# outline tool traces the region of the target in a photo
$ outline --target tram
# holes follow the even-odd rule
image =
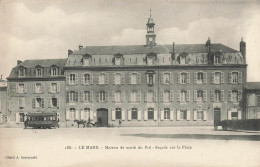
[[[38,112],[40,113],[29,113],[25,116],[27,117],[24,123],[25,130],[28,126],[29,127],[40,129],[54,128],[59,127],[59,119],[57,113],[42,113]]]

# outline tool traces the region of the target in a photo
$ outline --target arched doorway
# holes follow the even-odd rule
[[[98,109],[97,110],[97,121],[104,127],[108,126],[108,109],[104,108],[100,108]]]

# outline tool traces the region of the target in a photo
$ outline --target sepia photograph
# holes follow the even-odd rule
[[[109,0],[0,0],[0,167],[83,167],[87,166],[102,167],[226,167],[260,167],[260,162],[260,35],[260,2],[256,0],[182,0]]]

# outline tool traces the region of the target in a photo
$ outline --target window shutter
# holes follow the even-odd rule
[[[147,121],[148,119],[148,111],[146,109],[144,112],[144,120]]]
[[[143,101],[147,102],[148,101],[148,97],[147,96],[148,92],[146,91],[144,92],[145,100]]]
[[[115,121],[115,109],[113,107],[112,112],[112,121]]]
[[[172,107],[170,110],[170,120],[173,121],[174,117],[174,109]]]
[[[155,99],[153,99],[155,103],[157,100],[157,91],[155,89],[153,92],[154,96],[153,98]]]
[[[16,93],[19,93],[18,89],[18,85],[20,84],[16,83]]]
[[[33,93],[36,93],[36,84],[37,83],[33,84]]]
[[[207,119],[207,111],[205,109],[203,112],[203,120],[206,121]]]
[[[203,83],[206,84],[207,82],[207,73],[205,72],[203,72]]]
[[[20,115],[17,111],[16,116],[16,123],[19,123],[20,121]]]
[[[221,90],[221,101],[224,101],[224,90]]]
[[[83,84],[85,84],[84,81],[85,81],[84,78],[84,73],[81,73],[81,84],[85,85]]]
[[[99,79],[101,74],[99,73],[98,72],[97,79],[97,85],[100,85]]]
[[[124,102],[125,100],[125,91],[121,91],[121,102]]]
[[[223,85],[224,81],[224,72],[221,72],[221,82]]]
[[[69,120],[70,118],[70,110],[68,108],[66,111],[66,120]]]
[[[121,73],[121,84],[124,85],[125,84],[125,80],[124,73]]]
[[[52,98],[49,98],[49,106],[48,104],[49,108],[50,108],[54,107],[52,105]]]
[[[105,101],[108,102],[109,100],[109,91],[105,91]]]
[[[90,120],[90,110],[86,112],[85,115],[86,120]]]
[[[108,86],[109,82],[109,77],[108,73],[105,73],[105,84],[107,84]]]
[[[181,110],[177,109],[177,120],[180,120],[180,111]]]
[[[165,109],[161,108],[160,117],[161,115],[161,121],[165,120],[164,119],[164,110]]]
[[[203,101],[205,101],[206,103],[207,99],[207,90],[203,90]]]
[[[238,83],[242,83],[242,72],[239,72],[238,75]]]
[[[84,108],[81,108],[80,112],[80,116],[81,120],[86,120],[85,117],[85,113]]]
[[[115,102],[115,91],[112,91],[112,102]]]
[[[190,118],[190,110],[187,110],[187,119],[189,122]]]
[[[231,120],[231,110],[229,108],[228,113],[228,120]]]
[[[121,118],[124,122],[125,118],[125,110],[126,109],[122,108],[122,116]]]
[[[229,90],[229,92],[228,97],[230,98],[228,98],[230,102],[231,100],[232,102],[232,90]]]
[[[193,120],[196,121],[197,119],[197,110],[194,110]]]
[[[48,83],[48,89],[49,91],[47,92],[52,93],[52,90],[51,83]]]
[[[24,83],[24,93],[27,93],[27,85],[28,84]]]
[[[41,83],[41,93],[44,93],[45,89],[45,84],[43,83]]]
[[[67,73],[66,76],[66,82],[68,86],[69,84],[69,73]]]
[[[61,84],[59,83],[57,83],[57,92],[60,92],[60,88]]]
[[[132,120],[131,119],[131,109],[128,109],[128,121]]]
[[[187,73],[187,83],[190,83],[190,73]]]
[[[131,95],[132,95],[130,90],[128,93],[128,100],[130,103],[132,99]]]
[[[84,91],[81,91],[81,96],[80,100],[81,102],[85,102],[84,93]]]
[[[154,119],[156,122],[158,115],[157,114],[157,110],[154,110]]]
[[[241,120],[242,114],[241,110],[239,110],[238,113],[238,119]]]
[[[80,83],[78,82],[79,78],[78,80],[78,74],[75,74],[75,84],[76,84]]]
[[[191,101],[190,100],[190,90],[187,90],[187,102]]]
[[[100,93],[101,92],[97,91],[97,102],[101,101],[100,100]]]
[[[140,122],[141,118],[141,108],[138,108],[138,119]]]
[[[165,101],[164,100],[164,91],[162,89],[161,93],[161,97],[159,98],[161,98],[161,102]]]
[[[177,93],[178,95],[177,94],[178,98],[177,101],[180,102],[181,100],[181,91],[179,89]]]
[[[75,113],[76,111],[76,114],[75,119],[78,120],[80,120],[80,116],[79,113],[80,115],[79,110],[77,107]]]
[[[78,102],[78,92],[75,92],[75,102]]]
[[[60,100],[61,99],[57,98],[57,105],[58,109],[60,105]]]
[[[178,76],[178,83],[181,84],[181,79],[180,81],[181,75],[181,73],[179,73]]]
[[[170,73],[170,83],[173,84],[174,84],[174,78],[173,73],[174,72]]]
[[[90,120],[93,120],[94,116],[93,109],[91,107],[90,112]]]
[[[93,102],[93,91],[90,91],[90,102]]]
[[[215,72],[212,72],[211,75],[211,83],[214,84],[215,82]]]
[[[68,104],[69,100],[69,92],[67,92],[66,101]]]
[[[214,102],[215,100],[215,90],[211,90],[211,101]]]
[[[129,85],[131,85],[132,84],[131,79],[132,72],[131,74],[130,72],[129,76],[128,80],[129,78]]]
[[[242,90],[238,90],[238,101],[241,101],[242,99]]]
[[[140,102],[141,102],[141,90],[140,90],[136,93],[138,93],[137,96],[137,101]]]
[[[90,83],[92,86],[93,82],[93,73],[90,73]]]
[[[44,98],[41,99],[42,105],[41,103],[42,106],[40,107],[44,108],[45,107]]]
[[[229,72],[228,75],[229,83],[233,83],[232,82],[231,74],[233,73]]]
[[[111,74],[113,75],[112,80],[112,84],[115,85],[115,81],[116,73]]]
[[[198,84],[197,83],[197,78],[198,72],[195,72],[194,75],[194,83]]]
[[[162,71],[161,76],[161,84],[164,84],[164,73]]]
[[[192,91],[194,92],[194,100],[196,103],[197,99],[197,90]]]
[[[22,107],[26,108],[25,107],[25,98],[22,98]]]
[[[170,90],[170,101],[173,102],[174,100],[174,91],[172,90]]]

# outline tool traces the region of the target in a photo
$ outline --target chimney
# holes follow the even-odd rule
[[[21,60],[17,60],[17,66],[21,64],[23,62]]]
[[[212,52],[211,51],[211,41],[209,36],[205,46],[208,47],[208,53]]]
[[[172,47],[173,51],[172,49],[172,53],[175,53],[175,42],[173,42]]]
[[[72,50],[68,50],[68,57],[74,52]]]
[[[84,47],[82,45],[79,45],[79,50],[80,50]]]
[[[243,40],[243,36],[241,39],[240,46],[240,51],[244,59],[245,64],[246,62],[246,44]]]

